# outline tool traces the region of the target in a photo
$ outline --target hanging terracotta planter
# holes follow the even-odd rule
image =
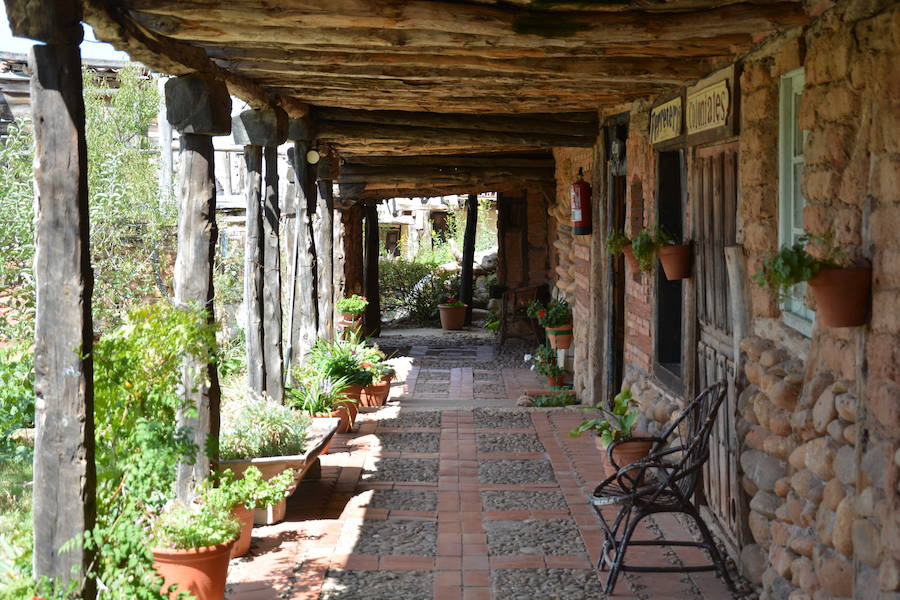
[[[809,281],[809,286],[815,298],[817,319],[822,323],[831,327],[853,327],[865,325],[870,295],[872,269],[868,267],[852,267],[849,268],[824,269]]]
[[[467,305],[457,306],[458,305],[440,304],[439,306],[441,325],[444,330],[460,330],[464,328]]]
[[[166,588],[172,585],[178,585],[177,591],[169,596],[174,600],[180,592],[189,592],[198,600],[220,600],[224,597],[230,553],[236,541],[232,540],[224,544],[191,549],[170,549],[156,548],[152,550],[154,561],[154,568],[164,579]]]
[[[638,261],[633,252],[632,245],[628,244],[622,248],[622,252],[630,266],[632,271],[635,272],[639,271],[639,265]]]
[[[684,245],[670,245],[664,246],[658,250],[657,255],[663,268],[665,275],[668,280],[678,280],[690,277],[691,265],[691,258],[690,245],[686,244]]]
[[[571,347],[572,339],[573,338],[572,329],[573,325],[571,323],[555,327],[546,327],[545,329],[551,349],[567,349]]]
[[[235,542],[230,553],[231,558],[239,557],[244,555],[248,552],[252,540],[253,518],[253,510],[249,509],[242,505],[239,505],[232,509],[232,514],[237,518],[241,525],[241,531],[240,535]]]
[[[565,379],[565,375],[560,375],[558,376],[547,376],[547,380],[548,386],[553,387],[560,387],[564,385]]]

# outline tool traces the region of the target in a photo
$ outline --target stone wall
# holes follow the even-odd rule
[[[575,148],[555,148],[554,152],[557,185],[554,205],[549,208],[549,215],[556,226],[553,247],[555,282],[558,295],[569,301],[573,312],[573,346],[567,357],[567,368],[574,371],[574,388],[582,401],[588,374],[579,366],[587,364],[589,325],[591,314],[590,306],[591,280],[591,236],[573,235],[571,223],[571,185],[577,178],[579,168],[583,168],[585,181],[592,182],[593,149]],[[600,210],[595,200],[592,210]],[[595,199],[598,193],[594,190]]]

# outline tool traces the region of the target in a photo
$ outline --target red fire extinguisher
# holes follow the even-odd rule
[[[579,172],[577,181],[573,183],[571,193],[571,215],[574,235],[588,235],[592,233],[591,195],[592,193],[591,185],[583,179],[583,168],[579,168]]]

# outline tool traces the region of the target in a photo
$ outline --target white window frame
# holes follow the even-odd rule
[[[804,163],[803,148],[805,144],[807,132],[799,129],[799,109],[802,92],[805,82],[804,69],[800,68],[781,75],[779,90],[779,134],[778,149],[779,173],[779,246],[792,245],[803,234],[802,211],[805,200],[802,195],[800,179]],[[812,334],[815,313],[805,305],[806,284],[798,284],[794,289],[790,297],[781,304],[783,322],[810,338]],[[801,174],[798,178],[797,167],[801,168]]]

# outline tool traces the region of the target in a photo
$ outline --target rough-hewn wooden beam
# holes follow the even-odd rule
[[[375,189],[379,187],[415,187],[421,185],[451,185],[468,183],[476,185],[483,181],[515,180],[524,181],[552,181],[555,173],[550,169],[488,167],[450,168],[420,167],[410,167],[402,169],[354,167],[344,167],[338,178],[339,184],[366,184],[368,189]]]
[[[415,167],[426,167],[447,169],[452,168],[486,168],[490,167],[507,168],[553,169],[555,164],[553,157],[549,153],[539,154],[508,154],[493,153],[489,154],[453,155],[397,156],[352,156],[347,158],[340,172],[351,172],[356,168],[368,168],[405,169]]]
[[[470,129],[443,129],[412,126],[384,125],[373,123],[359,123],[332,121],[317,121],[318,138],[323,141],[340,143],[346,141],[406,140],[435,146],[456,144],[487,148],[497,145],[514,145],[549,148],[556,147],[592,147],[595,136],[570,136],[545,133],[485,131]]]
[[[778,27],[799,25],[809,21],[801,5],[795,2],[760,4],[745,3],[668,13],[633,10],[612,12],[568,11],[564,14],[497,6],[492,7],[427,0],[385,2],[381,0],[333,0],[326,5],[310,0],[293,0],[276,11],[267,11],[259,1],[186,2],[181,0],[131,0],[131,16],[152,30],[177,39],[212,40],[222,43],[252,39],[274,41],[288,45],[297,40],[309,43],[334,43],[336,38],[380,43],[384,45],[449,46],[460,44],[491,46],[572,46],[591,41],[628,42],[715,36],[722,34],[771,31]]]
[[[232,93],[248,102],[251,106],[259,108],[277,105],[293,116],[302,116],[308,112],[308,106],[288,96],[280,96],[264,89],[252,80],[221,68],[212,61],[201,48],[154,34],[124,15],[122,8],[106,0],[83,0],[84,18],[93,28],[98,39],[110,43],[118,49],[126,51],[133,60],[141,62],[153,69],[169,74],[178,75],[196,72],[225,82]]]
[[[317,121],[372,124],[435,129],[487,131],[520,134],[546,134],[564,136],[597,138],[599,125],[597,112],[560,113],[556,114],[544,113],[533,115],[491,115],[445,114],[405,111],[356,110],[337,108],[314,108],[312,114]]]
[[[77,40],[71,43],[34,46],[30,56],[32,113],[35,141],[35,249],[36,311],[34,358],[35,376],[35,421],[36,429],[33,491],[34,575],[67,579],[85,572],[92,557],[79,543],[66,552],[59,552],[63,544],[94,526],[96,511],[96,481],[94,457],[92,334],[91,302],[93,282],[89,248],[87,158],[80,54]],[[79,586],[83,598],[93,598],[96,588],[90,578]],[[51,22],[37,27],[48,39],[59,40]],[[25,4],[7,1],[7,9]],[[56,2],[50,4],[61,7],[67,3]]]

